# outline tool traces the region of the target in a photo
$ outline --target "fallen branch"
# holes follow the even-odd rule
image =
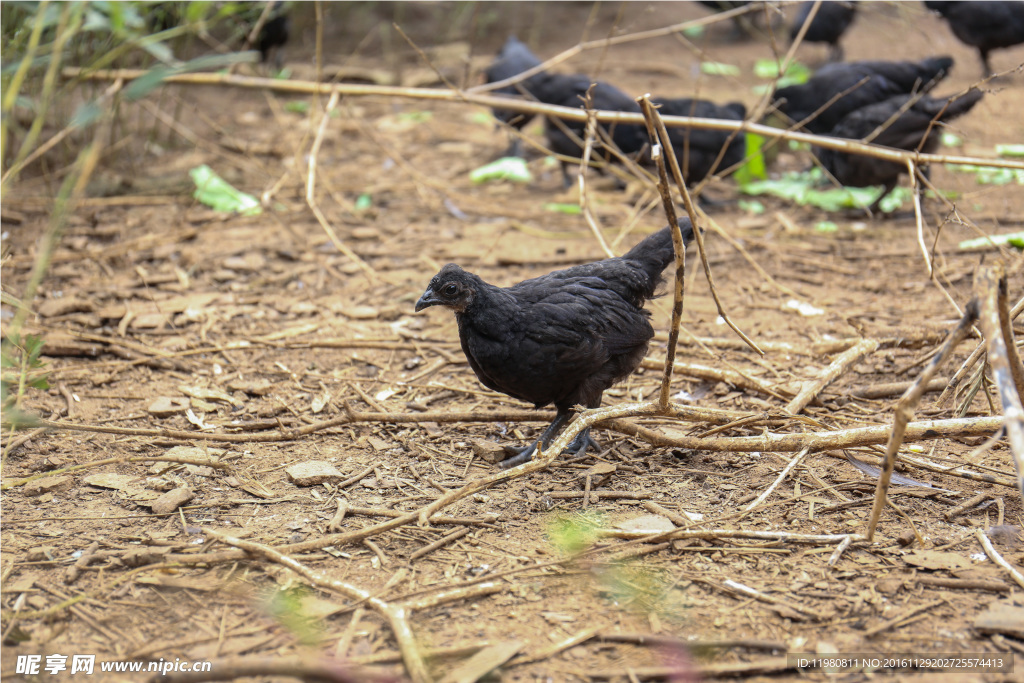
[[[329,95],[336,91],[341,95],[396,97],[441,101],[463,102],[534,115],[543,115],[586,123],[588,112],[580,108],[540,104],[529,100],[475,94],[472,90],[458,91],[447,89],[418,88],[347,83],[323,83],[242,76],[217,73],[174,74],[165,78],[163,83],[238,87],[296,94],[314,94]],[[989,158],[939,154],[930,154],[899,150],[860,142],[781,129],[745,121],[675,116],[661,117],[665,125],[698,129],[751,132],[773,140],[780,139],[804,142],[825,148],[882,159],[902,164],[909,158],[919,165],[934,163],[964,164],[1024,170],[1024,162],[1006,158]],[[109,81],[123,78],[126,82],[150,74],[147,70],[89,70],[67,66],[61,71],[65,78],[86,80]],[[644,124],[643,114],[595,110],[593,115],[600,123]]]
[[[958,344],[969,335],[970,329],[978,315],[977,301],[972,299],[959,323],[935,356],[925,368],[912,386],[908,389],[897,403],[895,417],[883,462],[882,470],[877,483],[874,503],[867,525],[865,535],[868,540],[872,540],[877,523],[887,499],[887,493],[895,463],[897,453],[905,438],[909,422],[928,384],[939,368],[952,353]]]
[[[1024,370],[1020,366],[1021,361],[1017,354],[1007,308],[1007,280],[1003,268],[998,265],[983,266],[976,280],[976,299],[980,302],[979,321],[986,343],[988,360],[1002,405],[1008,442],[1016,467],[1018,488],[1024,495],[1024,409],[1017,387],[1024,387]]]
[[[879,342],[871,339],[863,339],[838,357],[815,379],[806,383],[794,399],[785,407],[786,411],[792,414],[798,414],[827,386],[865,356],[874,352],[879,347]]]

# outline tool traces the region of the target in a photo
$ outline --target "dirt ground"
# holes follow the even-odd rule
[[[232,556],[214,533],[274,547],[378,525],[497,470],[485,457],[498,444],[523,444],[552,416],[482,387],[464,361],[453,316],[437,307],[416,315],[412,306],[440,265],[452,261],[501,286],[602,255],[582,216],[552,211],[550,204],[578,202],[577,189],[563,190],[557,168],[534,152],[530,184],[470,183],[469,172],[500,155],[508,140],[480,106],[405,99],[343,97],[317,156],[317,199],[327,222],[365,266],[338,252],[305,201],[306,167],[315,125],[287,94],[181,85],[124,109],[100,171],[55,254],[27,330],[44,338],[50,390],[28,390],[23,408],[49,419],[119,432],[56,430],[5,434],[2,504],[3,675],[14,680],[17,655],[95,654],[98,661],[215,661],[214,670],[272,681],[328,658],[404,677],[394,632],[374,605],[319,586],[263,556]],[[809,453],[755,511],[743,510],[772,484],[796,453],[661,448],[617,431],[596,429],[601,452],[495,485],[449,505],[429,526],[412,523],[289,555],[304,566],[389,604],[409,604],[408,624],[435,680],[488,681],[630,680],[735,675],[751,680],[862,680],[879,675],[933,681],[929,671],[799,673],[786,653],[944,655],[1021,652],[1020,588],[982,552],[975,530],[1020,523],[1021,506],[1008,445],[979,433],[907,443],[898,473],[933,487],[894,485],[874,543],[854,543],[830,566],[837,542],[789,542],[726,535],[638,543],[635,532],[670,527],[840,535],[864,531],[876,481],[846,458],[876,466],[885,444]],[[767,352],[759,358],[722,323],[698,261],[688,263],[679,360],[755,379],[729,383],[691,369],[674,375],[671,394],[679,404],[753,418],[723,427],[705,419],[631,418],[663,435],[736,437],[891,425],[898,396],[960,317],[979,265],[1001,255],[958,248],[961,240],[1022,229],[1024,196],[1017,185],[984,185],[939,166],[932,182],[956,195],[957,215],[934,198],[924,200],[925,238],[936,262],[931,280],[910,212],[874,221],[859,213],[832,214],[766,197],[762,214],[746,213],[731,179],[712,182],[710,217],[745,253],[708,228],[708,256],[724,311]],[[767,39],[735,41],[728,23],[712,27],[691,45],[672,35],[584,53],[558,68],[592,73],[629,91],[757,103],[753,63],[773,53]],[[845,42],[847,59],[954,56],[958,65],[939,93],[956,92],[979,80],[980,60],[918,3],[866,3]],[[554,5],[510,21],[545,59],[585,39],[661,27],[707,15],[698,4]],[[3,200],[3,291],[19,295],[28,279],[52,200],[54,180],[36,170]],[[964,145],[949,152],[991,156],[994,144],[1024,141],[1024,76],[1018,71],[985,85],[986,99],[954,126]],[[619,254],[666,221],[654,189],[637,182],[623,188],[591,172],[587,192],[598,222]],[[265,197],[268,210],[254,218],[219,214],[192,200],[188,170],[204,162],[245,192]],[[782,413],[791,396],[861,338],[880,342],[796,417]],[[925,394],[916,419],[976,418],[1002,413],[996,391],[989,387],[938,406],[936,392]],[[605,394],[605,406],[656,397],[662,373],[653,364]],[[345,66],[382,70],[394,63],[339,29]],[[671,296],[650,303],[657,335],[648,358],[665,359]],[[315,460],[335,471],[320,483],[296,482],[291,468]],[[473,55],[489,55],[505,39],[506,27],[496,21],[485,39],[471,38]],[[741,76],[702,76],[695,47],[708,59],[740,66]],[[311,67],[309,30],[287,56],[296,73]],[[1019,571],[1024,551],[1011,532],[996,546]],[[966,340],[937,376],[949,378],[979,342]],[[1024,48],[993,53],[997,72],[1022,64]],[[957,673],[952,680],[1024,680],[1024,674]],[[796,55],[813,66],[825,59],[825,47],[810,45]],[[144,681],[152,674],[98,673],[102,680]],[[779,168],[802,168],[808,158],[786,152]],[[461,670],[482,647],[493,664]],[[1011,304],[1023,293],[1019,268],[1010,281]],[[80,679],[81,675],[42,672],[31,680]],[[408,73],[423,67],[411,51],[401,52]],[[976,493],[986,502],[953,512]],[[814,228],[826,218],[838,224],[835,233]],[[181,508],[165,497],[188,492]],[[539,121],[525,131],[540,144]]]

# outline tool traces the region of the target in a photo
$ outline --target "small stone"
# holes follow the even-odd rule
[[[902,579],[892,578],[882,579],[876,582],[875,587],[878,592],[885,595],[894,595],[903,587],[903,583]]]
[[[187,398],[173,397],[159,397],[149,404],[146,411],[157,417],[166,417],[185,412],[189,407],[189,402]]]
[[[380,234],[377,229],[369,226],[360,226],[352,229],[350,233],[352,238],[358,240],[380,240]]]
[[[907,547],[911,545],[916,541],[916,537],[913,531],[908,529],[903,531],[896,539],[898,544],[903,547]]]
[[[32,562],[36,562],[53,561],[55,558],[56,548],[52,546],[38,546],[27,551],[26,556],[27,561]]]
[[[67,491],[73,484],[73,479],[68,476],[55,476],[44,478],[31,482],[25,486],[23,490],[26,495],[32,497],[40,496],[47,493]]]
[[[352,319],[375,319],[378,317],[379,313],[378,309],[372,306],[362,305],[343,308],[340,312],[345,316]]]
[[[494,464],[503,461],[507,456],[503,446],[492,441],[474,441],[470,444],[475,456],[490,464]]]
[[[36,313],[45,318],[56,317],[72,313],[87,312],[93,312],[96,308],[91,302],[73,297],[66,298],[48,299],[35,307]]]
[[[298,486],[313,486],[328,482],[334,482],[342,480],[345,476],[332,464],[325,461],[306,461],[286,468],[286,475]]]
[[[165,493],[154,500],[151,504],[151,509],[154,514],[167,514],[173,512],[178,508],[193,499],[195,494],[188,487],[182,487]]]

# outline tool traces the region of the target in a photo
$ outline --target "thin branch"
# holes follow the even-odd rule
[[[540,104],[531,101],[439,89],[345,83],[336,84],[242,76],[217,73],[196,73],[167,76],[164,83],[222,86],[228,85],[252,89],[263,89],[296,94],[329,94],[336,91],[343,95],[397,97],[438,101],[462,101],[483,106],[576,121],[585,122],[589,113],[580,108]],[[1024,170],[1024,162],[1009,158],[991,158],[911,152],[849,140],[786,130],[744,121],[673,116],[661,117],[666,126],[683,126],[698,129],[753,132],[770,139],[796,140],[825,148],[882,159],[903,164],[908,157],[918,164],[949,163]],[[127,81],[149,74],[144,70],[99,70],[88,72],[79,68],[66,67],[62,72],[64,77],[106,81],[123,78]],[[595,110],[594,115],[601,123],[644,124],[643,114]]]
[[[876,526],[887,499],[887,493],[895,463],[897,453],[904,440],[909,422],[931,379],[960,342],[970,334],[972,326],[978,315],[977,301],[972,300],[968,305],[964,316],[936,355],[921,373],[912,387],[906,391],[897,404],[893,426],[884,458],[882,470],[877,483],[875,498],[865,535],[868,540],[872,540]]]

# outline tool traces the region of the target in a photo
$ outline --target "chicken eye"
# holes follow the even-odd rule
[[[445,296],[453,297],[458,293],[458,289],[457,285],[453,283],[449,283],[449,284],[443,287],[442,292]]]

